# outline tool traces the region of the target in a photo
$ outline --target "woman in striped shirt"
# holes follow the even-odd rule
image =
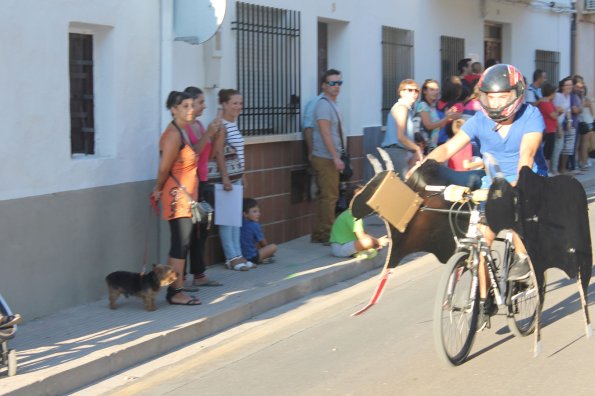
[[[222,179],[223,187],[224,191],[230,191],[236,186],[242,185],[242,179],[237,180],[232,182],[227,172],[224,155],[224,144],[228,144],[234,149],[240,160],[242,167],[245,167],[244,152],[244,139],[240,132],[236,122],[243,108],[243,99],[241,94],[237,90],[231,89],[222,89],[219,93],[219,102],[222,108],[222,113],[223,125],[225,128],[225,135],[215,140],[213,148],[214,154]],[[242,256],[240,240],[240,227],[224,225],[219,225],[219,235],[225,256],[227,268],[241,271],[245,271],[256,266]],[[241,213],[241,200],[239,203]],[[224,208],[216,208],[216,210],[221,210]]]

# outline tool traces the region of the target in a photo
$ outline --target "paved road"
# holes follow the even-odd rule
[[[595,339],[586,339],[575,282],[565,279],[560,271],[550,269],[543,322],[543,352],[535,359],[532,354],[533,337],[517,339],[508,331],[505,315],[496,315],[491,328],[478,334],[469,361],[457,368],[447,366],[437,359],[432,339],[432,308],[435,289],[442,267],[429,255],[397,268],[380,303],[363,316],[355,318],[348,316],[367,301],[375,284],[375,278],[361,277],[267,313],[233,329],[128,371],[82,391],[77,394],[158,395],[263,395],[456,395],[478,393],[493,395],[517,393],[522,394],[557,394],[590,395],[595,392]],[[595,285],[590,288],[589,299],[595,301]],[[595,204],[590,203],[592,217]]]

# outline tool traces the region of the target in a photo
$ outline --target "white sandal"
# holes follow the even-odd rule
[[[225,262],[225,266],[229,269],[231,270],[242,271],[247,271],[250,269],[245,262],[241,262],[234,264],[231,263],[242,257],[235,257]]]

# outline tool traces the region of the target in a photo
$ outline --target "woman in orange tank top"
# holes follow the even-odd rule
[[[200,301],[196,297],[187,295],[183,293],[184,272],[185,262],[191,243],[198,238],[192,238],[198,226],[192,223],[191,216],[189,195],[196,201],[198,188],[197,167],[197,155],[191,145],[185,130],[186,125],[194,120],[193,99],[188,93],[172,91],[169,95],[165,106],[171,111],[173,119],[161,136],[159,147],[160,151],[160,160],[156,184],[153,190],[153,197],[161,203],[163,218],[169,222],[171,233],[171,246],[167,263],[172,266],[177,274],[177,280],[168,288],[166,299],[170,304],[183,305],[199,305]]]

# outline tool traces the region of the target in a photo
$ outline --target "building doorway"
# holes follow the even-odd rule
[[[320,92],[320,82],[324,74],[328,68],[328,23],[318,21],[318,54],[317,77],[317,86],[316,93]]]
[[[503,29],[501,24],[487,22],[484,26],[484,62],[485,66],[491,66],[493,62],[497,63],[501,63],[502,59],[502,33]]]

